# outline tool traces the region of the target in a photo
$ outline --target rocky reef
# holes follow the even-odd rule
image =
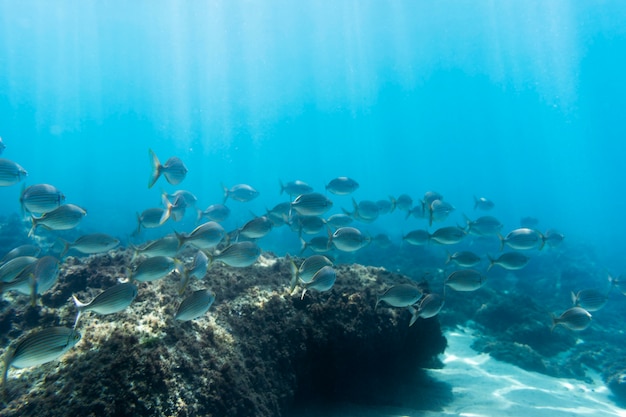
[[[193,281],[190,289],[208,288],[216,294],[216,301],[205,316],[189,322],[176,322],[173,315],[183,297],[178,294],[180,278],[174,274],[158,281],[139,284],[138,296],[127,310],[107,316],[85,313],[78,326],[83,339],[59,360],[36,367],[10,371],[1,416],[115,415],[120,416],[279,416],[288,414],[295,404],[310,401],[334,401],[374,402],[418,373],[419,368],[438,366],[437,355],[444,351],[446,344],[437,319],[420,319],[409,328],[410,313],[405,309],[375,307],[377,295],[389,286],[408,281],[407,277],[378,268],[349,265],[336,266],[337,280],[332,290],[322,293],[311,290],[301,300],[300,293],[289,294],[290,269],[287,260],[264,253],[255,265],[243,269],[214,264],[203,281]],[[132,254],[119,249],[108,254],[81,258],[69,258],[64,262],[59,280],[36,307],[29,307],[28,297],[8,294],[2,302],[0,317],[0,344],[5,348],[23,333],[35,328],[57,325],[72,326],[76,311],[69,298],[74,294],[87,301],[122,277]]]

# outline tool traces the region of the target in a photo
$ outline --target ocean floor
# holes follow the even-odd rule
[[[437,383],[414,388],[416,396],[431,398],[432,410],[417,410],[406,407],[385,406],[365,406],[350,404],[329,405],[319,409],[311,407],[300,411],[296,417],[316,417],[321,415],[329,417],[412,417],[451,416],[477,417],[506,416],[513,417],[626,416],[626,409],[618,408],[611,392],[602,381],[600,375],[589,370],[588,374],[592,380],[591,384],[576,380],[556,378],[524,370],[510,364],[493,359],[487,354],[478,353],[471,348],[473,338],[471,329],[460,327],[444,333],[449,344],[441,358],[445,366],[441,369],[426,370],[429,380]],[[398,398],[389,400],[394,403],[403,400]],[[403,401],[410,402],[410,398]]]

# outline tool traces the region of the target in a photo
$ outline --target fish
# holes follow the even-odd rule
[[[354,180],[348,177],[337,177],[329,182],[325,187],[325,189],[333,194],[338,195],[346,195],[350,194],[359,188],[359,184]]]
[[[560,245],[563,241],[564,239],[564,235],[556,230],[554,229],[548,229],[544,235],[544,242],[550,247],[556,247]]]
[[[299,232],[299,234],[303,233],[308,234],[316,234],[324,230],[326,223],[324,219],[318,216],[307,216],[299,215],[294,217],[295,221],[293,222],[296,229],[295,230]]]
[[[183,271],[183,277],[179,291],[179,295],[183,293],[192,277],[200,280],[206,275],[209,264],[209,258],[202,250],[198,250],[194,256],[192,264],[189,268],[185,267]]]
[[[78,300],[76,296],[72,295],[73,300],[78,311],[75,321],[74,328],[76,328],[82,313],[91,311],[101,315],[106,315],[116,313],[125,309],[133,302],[137,295],[138,291],[137,286],[129,282],[117,284],[105,290],[99,294],[88,303],[84,303]]]
[[[174,316],[175,320],[183,321],[187,321],[195,319],[205,314],[209,309],[215,300],[215,295],[211,292],[205,289],[195,291],[183,300],[179,306]]]
[[[210,249],[216,247],[224,238],[226,234],[225,230],[218,222],[210,221],[197,226],[190,234],[180,233],[175,232],[179,242],[179,247],[181,247],[188,243],[199,249]]]
[[[8,261],[0,266],[0,282],[8,282],[12,281],[28,266],[34,263],[39,259],[33,256],[18,256]]]
[[[478,209],[486,211],[493,209],[495,205],[492,201],[484,197],[478,197],[474,196],[474,210]]]
[[[41,248],[33,245],[26,244],[15,248],[8,252],[0,261],[0,265],[1,265],[9,261],[18,257],[25,256],[37,257],[41,253]]]
[[[81,236],[71,243],[63,240],[64,247],[60,255],[62,258],[71,248],[85,254],[94,254],[106,252],[115,248],[120,244],[120,240],[107,234],[101,233],[94,233]]]
[[[169,184],[177,185],[185,179],[188,169],[180,158],[174,156],[168,159],[165,164],[162,165],[154,152],[149,148],[149,153],[151,165],[151,173],[148,184],[148,188],[151,188],[156,182],[162,174]]]
[[[470,269],[465,269],[452,272],[445,280],[445,285],[457,291],[474,291],[482,287],[486,281],[486,277],[476,270]]]
[[[349,226],[338,228],[331,236],[332,243],[338,250],[346,252],[354,252],[369,244],[370,238],[361,233],[358,229]]]
[[[275,228],[286,224],[290,216],[291,202],[283,202],[274,206],[272,209],[266,210],[266,215],[270,218]]]
[[[18,164],[10,160],[6,159],[0,158],[0,186],[10,186],[18,183],[25,178],[28,174],[28,172]]]
[[[408,219],[411,215],[412,216],[419,219],[429,218],[429,213],[427,209],[427,207],[424,203],[420,201],[413,207],[408,210],[407,209],[406,217],[404,218]]]
[[[387,248],[391,246],[392,242],[388,235],[384,233],[378,233],[371,239],[371,243],[372,243],[382,248]]]
[[[315,273],[315,274],[310,281],[304,284],[304,288],[302,292],[301,299],[302,300],[309,289],[314,289],[320,292],[324,292],[330,290],[334,284],[336,280],[336,271],[330,266],[325,266]]]
[[[407,212],[411,210],[413,206],[413,199],[407,194],[402,194],[395,199],[396,204],[396,208],[403,211],[407,211]]]
[[[140,247],[134,247],[133,261],[138,255],[144,255],[149,257],[160,256],[158,255],[173,257],[177,254],[180,247],[179,244],[179,239],[174,235],[170,234],[158,239],[148,242]]]
[[[313,193],[301,194],[295,198],[290,207],[301,215],[319,216],[325,213],[331,209],[333,205],[333,202],[323,195],[319,193]]]
[[[392,213],[395,210],[396,206],[396,199],[391,196],[388,197],[390,198],[386,199],[377,200],[375,203],[378,209],[378,211],[380,215]]]
[[[580,307],[590,312],[600,310],[606,303],[608,299],[608,294],[594,289],[586,289],[580,291],[577,293],[571,292],[571,296],[572,302],[575,307]]]
[[[494,217],[490,216],[484,216],[480,217],[473,221],[465,216],[467,227],[466,229],[468,234],[479,236],[497,236],[500,232],[503,226],[501,222]]]
[[[33,236],[39,226],[41,226],[49,230],[67,230],[76,227],[87,213],[85,209],[73,204],[65,204],[60,206],[52,211],[45,213],[39,217],[31,216],[32,226],[28,235],[29,237]]]
[[[170,202],[165,193],[162,196],[162,201],[166,211],[170,213],[169,218],[176,222],[180,221],[183,219],[186,212],[187,205],[183,197],[176,197],[174,201]]]
[[[544,238],[541,233],[535,230],[527,228],[519,228],[508,233],[506,237],[502,237],[499,233],[498,236],[501,242],[501,250],[504,248],[505,244],[514,249],[521,250],[528,250],[537,248],[541,250],[545,244]]]
[[[344,213],[334,214],[326,219],[326,224],[336,229],[340,227],[345,227],[352,223],[354,220],[352,217]]]
[[[447,227],[443,227],[438,229],[432,233],[430,239],[440,244],[445,244],[447,245],[459,243],[466,236],[466,232],[462,228],[455,226],[449,226]]]
[[[61,205],[65,199],[64,194],[59,189],[52,185],[48,184],[37,184],[27,187],[23,187],[19,200],[22,208],[22,212],[37,213],[44,213],[52,211]]]
[[[316,273],[325,266],[332,266],[333,264],[331,260],[327,257],[322,255],[313,255],[308,257],[301,263],[300,267],[297,266],[293,260],[290,260],[290,267],[292,276],[290,284],[291,292],[295,287],[298,281],[305,284],[311,282]]]
[[[429,225],[436,221],[442,221],[446,219],[451,212],[456,209],[450,204],[441,200],[435,199],[429,206]]]
[[[367,223],[371,223],[377,219],[379,215],[379,210],[378,206],[374,201],[366,200],[360,201],[358,204],[353,197],[352,201],[353,207],[353,212],[351,213],[344,210],[345,213],[352,216],[356,220]]]
[[[259,216],[249,221],[237,230],[237,236],[242,236],[249,239],[259,239],[265,236],[270,233],[273,227],[273,224],[270,219],[266,216]]]
[[[198,209],[197,221],[200,222],[204,217],[211,221],[218,222],[222,222],[228,218],[230,214],[230,209],[222,204],[213,204],[209,206],[203,211]]]
[[[419,302],[417,308],[415,308],[412,306],[407,306],[412,315],[409,326],[412,326],[419,317],[426,319],[433,317],[439,314],[444,304],[444,298],[438,294],[430,293],[425,295]]]
[[[189,191],[183,190],[178,190],[173,193],[162,192],[163,194],[169,201],[174,201],[178,199],[182,199],[181,201],[185,203],[185,207],[194,207],[198,200],[194,194]]]
[[[31,296],[31,305],[35,306],[37,294],[42,294],[49,290],[55,283],[59,274],[59,263],[58,259],[52,256],[44,256],[24,268],[15,279],[9,282],[0,282],[0,293],[8,291],[16,291],[22,294]]]
[[[169,219],[171,212],[171,208],[151,208],[144,210],[141,214],[137,213],[137,221],[138,225],[135,233],[138,234],[140,233],[142,227],[149,229],[152,228],[156,228],[162,225]]]
[[[180,263],[177,259],[165,256],[153,256],[145,259],[138,263],[133,269],[130,274],[129,282],[135,281],[148,282],[160,279],[168,275],[174,271],[178,271]]]
[[[210,258],[211,262],[220,261],[228,266],[237,267],[246,267],[254,264],[260,255],[261,251],[259,247],[253,242],[249,241],[245,241],[232,244],[221,251],[217,252]]]
[[[423,295],[422,291],[417,286],[409,284],[400,284],[391,287],[385,291],[382,295],[378,296],[375,306],[376,309],[380,302],[384,302],[393,307],[407,307],[416,303]]]
[[[305,182],[298,180],[294,180],[296,181],[291,181],[284,184],[280,180],[280,194],[285,193],[291,196],[310,193],[313,192],[313,188]]]
[[[481,260],[479,256],[474,253],[470,251],[460,251],[452,254],[448,254],[447,261],[446,259],[446,264],[453,262],[462,267],[470,268],[475,266],[479,264]]]
[[[415,230],[409,232],[401,238],[411,245],[415,245],[417,246],[421,245],[425,245],[429,242],[431,238],[431,234],[426,230],[419,229]]]
[[[0,384],[0,387],[5,388],[9,367],[20,368],[25,368],[40,365],[54,360],[58,358],[75,346],[81,340],[81,334],[73,329],[65,327],[50,327],[39,330],[33,331],[19,340],[9,348],[4,358],[4,370]]]
[[[308,242],[301,238],[300,237],[301,247],[300,255],[308,248],[312,250],[313,252],[322,253],[330,251],[332,248],[332,242],[328,237],[324,236],[316,236],[309,240]]]
[[[3,142],[2,138],[0,136],[0,156],[3,152],[5,148],[6,150],[6,146]]]
[[[572,307],[564,312],[559,316],[552,315],[552,322],[551,331],[553,331],[559,324],[571,330],[577,331],[581,331],[585,329],[590,325],[592,316],[588,311],[580,307]]]
[[[226,186],[222,185],[223,190],[224,194],[223,203],[224,205],[229,197],[233,200],[241,202],[248,202],[258,197],[259,192],[249,185],[247,184],[238,184],[229,189]]]
[[[510,270],[518,270],[523,268],[527,265],[530,260],[528,256],[518,252],[509,252],[501,254],[496,260],[488,255],[488,257],[490,264],[487,270],[490,270],[494,265],[498,265],[505,269]]]
[[[424,195],[422,202],[425,207],[430,207],[433,202],[437,200],[442,200],[444,199],[443,195],[435,191],[426,191]]]

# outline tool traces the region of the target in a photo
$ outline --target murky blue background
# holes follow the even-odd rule
[[[463,212],[474,219],[473,195],[489,197],[497,206],[491,213],[505,223],[505,232],[518,226],[521,216],[537,216],[540,229],[558,228],[570,242],[587,243],[611,270],[623,270],[626,201],[623,163],[626,148],[626,5],[621,1],[278,1],[54,1],[0,1],[0,135],[8,147],[2,156],[20,163],[29,173],[27,184],[46,182],[61,188],[69,202],[85,207],[90,212],[81,225],[82,232],[105,231],[125,238],[136,226],[135,213],[160,204],[160,190],[177,190],[162,179],[153,189],[147,189],[149,147],[164,161],[173,154],[183,158],[190,172],[180,187],[198,195],[200,208],[222,201],[222,184],[249,183],[262,193],[253,203],[229,203],[234,212],[228,227],[234,227],[286,198],[279,194],[279,181],[304,180],[319,190],[334,176],[349,175],[362,184],[354,196],[358,201],[408,193],[417,201],[426,190],[437,190],[458,209],[445,224],[463,224]],[[402,233],[427,226],[425,221],[393,213],[366,227],[387,233],[399,244]],[[19,211],[20,186],[0,188],[0,215]],[[262,248],[297,245],[297,238],[277,230],[261,242]],[[159,233],[193,229],[193,217],[182,224],[167,223]],[[334,197],[334,213],[351,207],[350,197]]]

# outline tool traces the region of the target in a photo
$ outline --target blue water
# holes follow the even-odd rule
[[[473,195],[486,196],[497,204],[492,213],[511,231],[523,216],[537,217],[541,231],[554,227],[564,233],[567,241],[589,244],[609,270],[624,271],[623,242],[626,205],[623,157],[626,152],[626,52],[626,6],[620,1],[577,2],[571,1],[282,1],[152,2],[0,1],[0,134],[7,147],[2,157],[16,161],[30,173],[25,184],[50,183],[63,190],[68,202],[84,206],[89,213],[80,226],[81,233],[103,231],[126,238],[136,226],[135,213],[160,204],[160,190],[186,189],[198,195],[200,208],[222,201],[222,184],[249,183],[262,194],[251,203],[228,203],[233,212],[225,227],[234,228],[286,198],[279,194],[279,181],[304,180],[321,192],[332,177],[347,175],[361,183],[354,199],[379,199],[406,193],[418,201],[428,189],[440,192],[458,209],[442,226],[463,223],[463,213],[474,218]],[[177,188],[161,180],[149,190],[149,147],[164,161],[175,154],[190,168],[185,181]],[[428,224],[396,212],[362,228],[385,232],[399,245],[402,234]],[[278,228],[259,244],[283,253],[298,245],[297,237]],[[20,185],[0,188],[0,215],[19,211]],[[193,215],[180,225],[170,222],[146,237],[193,229]],[[350,197],[333,197],[335,212],[351,208]]]

